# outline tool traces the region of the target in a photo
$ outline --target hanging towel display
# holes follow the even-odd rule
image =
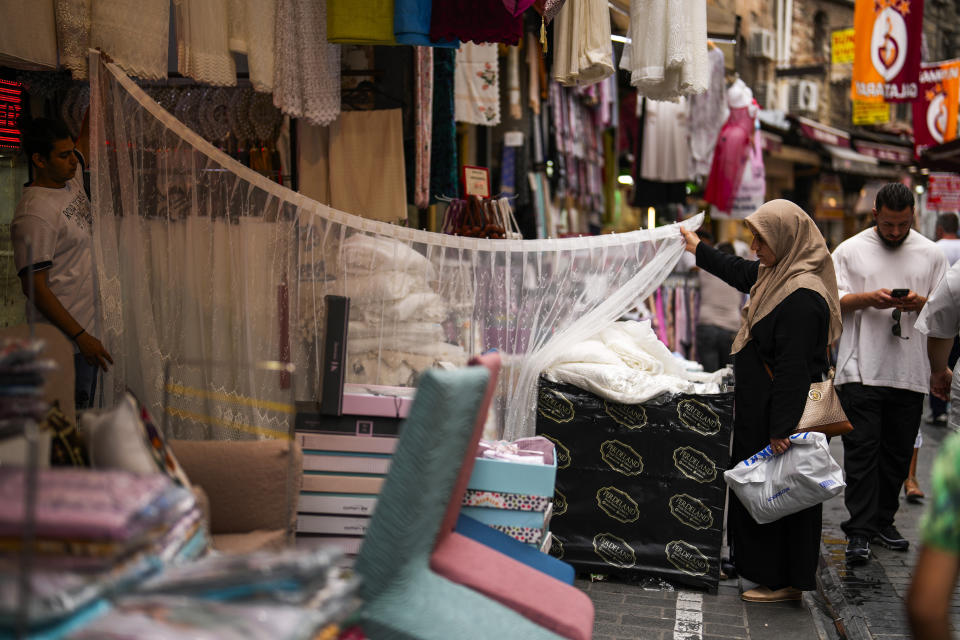
[[[326,0],[327,24],[327,39],[330,43],[343,44],[388,45],[396,44],[394,33],[394,0]]]
[[[720,133],[715,150],[710,173],[703,198],[722,212],[730,212],[734,197],[739,188],[749,152],[749,148],[754,130],[754,116],[756,112],[752,92],[743,81],[738,79],[728,90],[728,104],[730,108],[730,114]]]
[[[51,70],[57,67],[57,27],[55,21],[53,4],[49,2],[37,2],[33,0],[11,0],[3,4],[4,19],[0,23],[0,64],[22,69],[37,70]]]
[[[55,0],[56,34],[60,64],[71,72],[73,78],[79,80],[87,79],[88,53],[90,45],[91,11],[91,0]],[[7,42],[5,35],[0,41]]]
[[[131,75],[150,80],[166,79],[168,74],[168,63],[170,8],[170,0],[143,0],[133,3],[126,0],[98,0],[92,4],[90,46],[101,50],[109,55],[115,63]]]
[[[644,2],[635,2],[630,4],[630,22],[620,68],[631,73],[631,85],[636,86],[642,95],[657,100],[673,100],[682,95],[691,95],[705,92],[708,82],[706,4],[705,0],[651,0]]]
[[[454,87],[456,52],[449,49],[436,49],[434,53],[432,125],[432,135],[430,161],[430,204],[436,203],[438,195],[453,198],[459,196],[458,161],[456,134]]]
[[[478,125],[493,126],[500,123],[499,63],[496,44],[475,44],[466,41],[456,53],[455,96],[455,121]]]
[[[331,206],[344,211],[351,211],[366,218],[394,223],[406,219],[406,188],[403,145],[403,130],[401,109],[366,111],[346,111],[330,126],[330,144],[329,165]],[[371,181],[376,187],[371,189]]]
[[[274,53],[276,13],[276,0],[228,0],[229,16],[228,32],[229,36],[229,47],[231,51],[246,55],[250,82],[256,92],[272,93],[274,82]]]
[[[647,100],[642,126],[644,129],[640,176],[645,179],[663,182],[686,182],[689,178],[688,113],[686,99],[681,97],[676,103]]]
[[[217,86],[236,86],[236,70],[233,57],[229,49],[227,0],[174,0],[178,70],[181,75],[192,78],[202,83]]]
[[[690,117],[689,121],[690,141],[691,177],[695,180],[700,180],[709,175],[713,155],[719,133],[729,113],[726,97],[724,54],[718,47],[710,47],[708,52],[709,76],[709,84],[706,93],[690,96]]]
[[[558,14],[554,25],[553,78],[565,85],[589,85],[599,82],[614,73],[609,12],[607,0],[580,0],[582,1],[565,4]]]
[[[433,0],[394,0],[394,33],[397,44],[454,48],[459,47],[459,40],[442,40],[435,42],[430,39],[430,31]]]
[[[429,204],[430,195],[429,191],[431,178],[430,172],[432,127],[434,50],[429,47],[415,47],[416,89],[416,157],[414,203],[420,209],[426,208]]]
[[[336,119],[340,112],[340,46],[327,43],[326,28],[326,2],[317,2],[313,0],[277,0],[275,32],[275,59],[273,103],[284,113],[292,117],[305,118],[315,124],[324,126]]]
[[[501,43],[515,46],[523,35],[523,17],[511,15],[503,5],[503,0],[445,0],[439,2],[435,2],[432,9],[430,35],[431,40],[438,41],[458,39],[462,41],[471,41],[475,43]]]

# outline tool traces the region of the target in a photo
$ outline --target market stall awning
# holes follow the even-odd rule
[[[960,171],[960,139],[956,139],[927,149],[922,153],[920,160],[920,165],[932,170],[943,171],[951,171],[955,172]]]
[[[900,173],[898,169],[890,166],[880,165],[877,158],[860,153],[851,149],[828,144],[823,144],[824,149],[830,154],[831,166],[834,170],[852,174],[882,177],[897,177]]]

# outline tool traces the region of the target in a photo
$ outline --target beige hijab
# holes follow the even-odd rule
[[[742,311],[742,323],[732,347],[732,353],[737,353],[750,341],[753,326],[772,311],[776,306],[797,289],[805,288],[819,293],[827,303],[830,314],[829,343],[840,337],[842,322],[834,265],[822,235],[812,219],[796,204],[783,199],[768,201],[746,218],[746,223],[753,233],[760,236],[771,248],[778,260],[773,267],[760,266],[758,279],[751,289],[749,303]]]

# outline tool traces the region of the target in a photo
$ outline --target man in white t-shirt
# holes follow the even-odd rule
[[[947,260],[934,243],[912,229],[914,218],[914,198],[911,189],[899,183],[888,183],[878,192],[873,213],[876,225],[839,244],[833,254],[843,319],[843,333],[839,343],[836,384],[842,405],[855,429],[843,437],[846,479],[845,502],[851,517],[841,525],[848,537],[846,556],[850,563],[867,562],[871,540],[897,550],[907,550],[909,543],[894,526],[900,489],[907,477],[914,443],[918,432],[929,375],[925,338],[913,328],[916,317],[948,268]]]
[[[699,281],[700,297],[698,320],[696,332],[697,358],[707,372],[711,372],[732,363],[731,348],[741,322],[741,311],[744,301],[744,295],[736,289],[720,279],[702,269],[698,269],[697,273]],[[734,246],[726,241],[717,245],[718,250],[730,254],[735,254]],[[700,237],[710,245],[708,238]]]
[[[35,305],[27,304],[27,316],[36,321],[47,321],[58,327],[75,345],[75,397],[77,409],[89,408],[93,404],[98,370],[113,363],[112,357],[97,338],[95,305],[96,289],[92,258],[92,236],[90,203],[83,186],[82,171],[78,171],[80,158],[65,123],[55,120],[39,118],[26,123],[21,132],[22,146],[31,163],[34,178],[24,189],[10,226],[15,263],[25,296],[33,290]],[[84,132],[78,140],[79,146],[86,146],[86,122]]]
[[[944,253],[950,265],[955,264],[960,258],[960,237],[958,237],[958,227],[960,227],[960,222],[956,213],[946,213],[938,216],[937,223],[935,230],[936,243]]]

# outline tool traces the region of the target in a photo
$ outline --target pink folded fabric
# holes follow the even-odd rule
[[[530,7],[534,4],[535,0],[502,0],[505,7],[514,17],[519,16]]]

